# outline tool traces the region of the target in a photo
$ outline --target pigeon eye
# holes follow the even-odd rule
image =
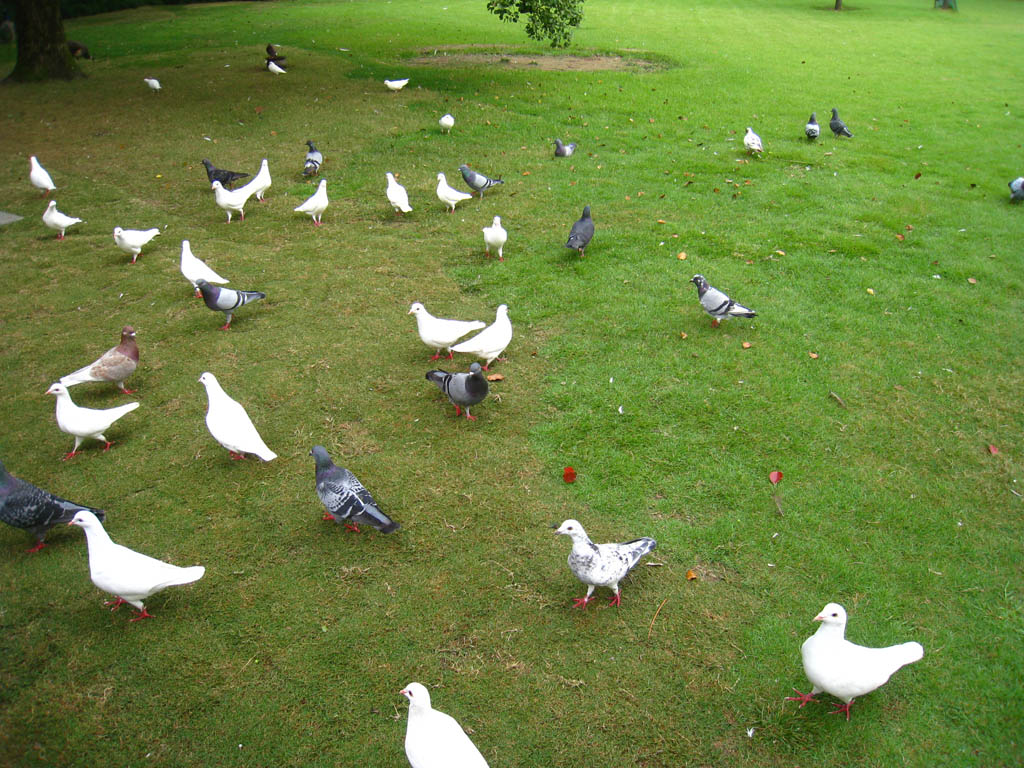
[[[830,615],[837,618],[838,614],[837,612],[834,612]]]

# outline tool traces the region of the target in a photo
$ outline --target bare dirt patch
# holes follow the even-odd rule
[[[409,59],[408,63],[415,66],[458,67],[483,65],[513,69],[556,71],[617,71],[636,70],[651,71],[665,68],[662,64],[639,57],[615,55],[593,55],[589,56],[506,52],[471,52],[463,48],[438,48],[423,52],[419,56]]]

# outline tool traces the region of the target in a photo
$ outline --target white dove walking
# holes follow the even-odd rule
[[[405,87],[409,83],[409,78],[402,79],[390,80],[386,79],[383,81],[387,88],[392,91],[398,91]]]
[[[405,744],[406,755],[412,768],[488,768],[487,762],[458,722],[448,714],[432,708],[428,690],[421,683],[411,682],[399,693],[409,700],[409,711]]]
[[[300,205],[293,210],[296,212],[306,213],[311,216],[313,224],[318,227],[322,224],[321,218],[329,203],[326,187],[327,183],[327,179],[321,179],[316,192]]]
[[[36,188],[44,191],[44,197],[48,196],[50,192],[56,190],[55,186],[50,175],[39,163],[36,156],[30,156],[30,172],[29,179],[31,184]]]
[[[466,321],[438,318],[432,315],[421,302],[415,302],[411,306],[407,314],[412,314],[416,317],[418,333],[423,343],[435,351],[434,355],[429,359],[436,360],[440,358],[442,349],[446,349],[448,353],[448,360],[453,358],[451,347],[456,341],[471,332],[485,327],[486,323],[479,321]]]
[[[227,284],[229,280],[220,276],[204,262],[193,254],[188,240],[183,240],[182,244],[180,264],[180,270],[182,274],[192,285],[195,290],[196,298],[202,295],[197,283],[198,280],[204,280],[209,283]]]
[[[118,407],[100,410],[80,407],[73,402],[66,386],[54,382],[45,393],[56,395],[56,405],[55,414],[57,423],[60,430],[75,437],[75,444],[72,451],[64,455],[63,460],[69,460],[79,453],[78,448],[85,439],[89,438],[99,440],[105,443],[104,451],[108,451],[114,443],[105,437],[104,432],[123,416],[139,407],[139,402],[129,403]]]
[[[408,194],[405,188],[397,182],[392,172],[387,172],[386,176],[388,184],[386,191],[387,198],[397,213],[401,214],[409,212],[413,210],[409,204]]]
[[[756,153],[761,153],[763,149],[761,138],[753,131],[752,127],[747,127],[743,140],[744,146],[749,152]]]
[[[494,216],[493,221],[491,226],[482,228],[485,245],[485,252],[488,258],[490,258],[492,250],[497,250],[499,261],[503,261],[503,247],[507,240],[507,232],[502,226],[500,216]]]
[[[888,681],[898,669],[923,658],[924,649],[921,644],[913,641],[882,648],[872,648],[858,645],[844,639],[847,617],[845,609],[839,604],[829,602],[813,620],[823,622],[814,635],[805,640],[801,647],[802,660],[806,676],[813,686],[811,692],[803,693],[795,689],[798,696],[785,699],[800,702],[800,707],[815,700],[814,695],[823,691],[844,701],[831,713],[846,713],[846,719],[850,720],[850,708],[855,698],[870,693]]]
[[[42,220],[47,227],[58,231],[57,239],[62,241],[65,237],[65,231],[72,226],[83,221],[79,218],[68,216],[57,210],[57,201],[51,200],[48,205],[42,216]]]
[[[465,341],[451,347],[451,351],[475,355],[485,360],[483,369],[487,370],[492,361],[498,358],[511,341],[513,330],[509,318],[507,305],[503,304],[497,308],[495,321],[475,336]]]
[[[244,207],[253,191],[251,186],[252,182],[235,190],[226,190],[220,181],[214,181],[211,185],[215,198],[216,204],[227,213],[227,222],[231,223],[233,212],[239,213],[242,221],[244,221]]]
[[[444,173],[437,173],[438,183],[436,193],[438,198],[448,209],[448,213],[453,213],[455,209],[456,204],[461,201],[471,199],[473,195],[456,190],[448,184]]]
[[[270,461],[277,458],[277,454],[269,449],[257,431],[243,406],[228,395],[212,373],[204,372],[198,380],[205,386],[208,397],[208,408],[206,416],[206,424],[211,434],[230,454],[232,459],[239,460],[245,458],[244,453],[250,453],[256,455],[264,461]]]
[[[97,517],[90,511],[80,510],[68,524],[80,526],[85,531],[89,558],[90,578],[96,587],[115,596],[117,600],[104,602],[114,611],[126,602],[137,609],[138,615],[131,622],[154,617],[146,610],[143,600],[167,587],[192,583],[203,577],[205,570],[204,566],[181,567],[167,563],[134,551],[112,541]]]
[[[151,90],[156,91],[161,90],[161,85],[158,79],[146,77],[148,78],[143,78],[143,80]]]
[[[621,600],[620,582],[644,555],[655,549],[656,541],[652,538],[646,537],[623,543],[612,543],[597,545],[592,542],[579,522],[573,519],[567,519],[555,530],[556,534],[569,535],[573,542],[568,561],[569,566],[575,576],[588,587],[586,595],[581,598],[574,598],[574,607],[583,608],[593,599],[592,594],[597,586],[608,586],[614,591],[610,605],[620,606]]]
[[[449,134],[455,123],[455,119],[450,113],[442,116],[438,121],[441,129],[445,132]]]
[[[132,256],[131,264],[135,264],[141,253],[143,247],[161,233],[157,227],[146,230],[126,230],[116,226],[113,232],[113,237],[116,244],[122,251]]]

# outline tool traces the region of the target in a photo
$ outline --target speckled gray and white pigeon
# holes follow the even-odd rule
[[[238,291],[233,289],[212,285],[202,278],[196,280],[196,286],[201,293],[207,307],[212,310],[224,312],[226,316],[226,323],[219,330],[226,330],[230,328],[234,311],[246,304],[266,298],[266,294],[258,291]]]
[[[755,311],[737,303],[724,293],[709,284],[703,275],[698,274],[689,280],[697,286],[700,303],[707,314],[713,318],[712,327],[718,327],[722,319],[732,316],[750,318],[757,316]]]
[[[854,135],[839,116],[837,108],[832,108],[832,117],[830,121],[830,127],[836,137],[846,137],[853,138]]]
[[[816,112],[813,111],[805,127],[805,135],[810,141],[818,138],[820,134],[820,127],[816,119]]]
[[[561,140],[556,138],[554,141],[555,145],[554,157],[568,157],[572,155],[577,147],[576,143],[563,144]]]
[[[656,540],[646,537],[622,543],[594,544],[576,519],[567,519],[556,529],[555,534],[568,535],[572,540],[572,548],[568,558],[568,564],[574,575],[589,588],[583,598],[574,598],[574,607],[584,608],[593,599],[592,594],[597,586],[608,586],[615,592],[609,604],[617,606],[621,604],[621,591],[619,583],[643,556],[656,548]]]
[[[1009,182],[1008,185],[1011,192],[1011,201],[1016,202],[1024,200],[1024,176],[1015,179]]]
[[[461,372],[451,373],[438,369],[431,370],[426,373],[426,379],[435,383],[455,407],[457,417],[464,408],[467,420],[477,420],[470,414],[469,407],[478,403],[485,399],[489,389],[487,380],[479,363],[473,362],[468,373]]]
[[[10,474],[0,461],[0,520],[12,526],[29,531],[36,538],[36,544],[28,552],[37,552],[43,548],[45,535],[49,529],[57,525],[69,523],[77,512],[84,509],[90,511],[101,521],[105,518],[105,513],[101,510],[68,501]]]
[[[571,229],[570,234],[565,247],[577,250],[581,257],[585,257],[585,249],[591,240],[594,234],[594,225],[591,215],[590,206],[586,205],[583,210],[581,218],[574,223]]]
[[[320,168],[323,162],[323,155],[314,145],[313,141],[309,140],[306,143],[308,148],[302,173],[303,176],[313,176],[319,173]]]
[[[472,169],[467,164],[461,164],[459,169],[467,185],[475,191],[479,192],[481,200],[485,190],[495,185],[504,184],[504,182],[501,178],[493,179]]]
[[[381,509],[371,494],[348,469],[335,465],[324,447],[317,445],[311,449],[310,454],[315,460],[315,483],[316,491],[325,508],[324,520],[332,520],[355,532],[359,532],[358,523],[368,525],[386,534],[399,530],[401,526],[389,518]]]

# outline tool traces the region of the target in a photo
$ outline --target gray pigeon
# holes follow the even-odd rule
[[[843,136],[851,138],[854,136],[843,121],[839,118],[837,109],[832,107],[832,117],[830,121],[830,127],[837,138]]]
[[[712,327],[718,327],[722,319],[732,316],[751,318],[756,317],[756,312],[733,301],[723,292],[709,285],[703,275],[697,274],[689,281],[697,286],[699,300],[705,312],[713,318]]]
[[[313,142],[310,140],[306,142],[309,149],[306,155],[305,162],[302,175],[307,177],[319,174],[320,167],[323,161],[323,157],[321,152],[317,150]]]
[[[813,140],[818,138],[820,134],[820,127],[816,119],[816,112],[813,111],[805,127],[805,134],[808,139]]]
[[[196,286],[201,292],[206,306],[213,311],[223,311],[226,316],[226,323],[219,330],[228,330],[231,324],[234,311],[243,305],[266,298],[266,294],[258,291],[238,291],[231,289],[212,285],[203,279],[197,279]]]
[[[459,169],[467,185],[472,189],[480,193],[480,198],[482,199],[484,190],[496,185],[505,183],[500,177],[496,179],[492,179],[471,169],[467,164],[461,164]]]
[[[592,594],[597,586],[609,586],[615,593],[609,604],[619,606],[621,602],[620,582],[643,556],[656,548],[656,540],[646,537],[623,543],[612,543],[597,545],[592,542],[578,521],[574,519],[567,519],[556,529],[555,534],[571,536],[573,544],[568,560],[569,566],[575,576],[589,588],[583,598],[574,598],[574,607],[583,608],[593,599]]]
[[[577,250],[582,258],[585,256],[585,249],[591,240],[594,234],[594,225],[590,211],[590,206],[586,205],[583,210],[581,218],[574,223],[571,229],[569,237],[565,247]]]
[[[106,517],[103,511],[68,501],[35,486],[8,473],[4,465],[0,461],[0,520],[12,526],[30,531],[36,537],[36,545],[27,551],[31,553],[37,552],[43,548],[45,534],[51,527],[61,524],[68,524],[79,510],[89,510],[101,521]]]
[[[326,510],[323,520],[332,520],[355,532],[359,532],[358,523],[364,523],[386,534],[396,531],[402,527],[383,513],[370,493],[349,470],[335,465],[324,447],[317,445],[311,449],[310,454],[314,457],[316,469],[315,477],[317,493]]]
[[[216,168],[208,159],[203,159],[202,162],[206,169],[210,185],[215,181],[219,181],[225,188],[230,189],[232,184],[236,181],[249,176],[250,174],[242,172],[237,172],[226,170]]]
[[[556,138],[554,141],[555,145],[554,157],[568,157],[572,155],[577,147],[577,143],[572,143],[565,145],[561,140]]]
[[[467,420],[476,420],[475,416],[470,415],[469,406],[474,405],[485,399],[488,393],[488,383],[482,372],[480,364],[475,362],[471,364],[469,373],[451,373],[438,369],[431,370],[426,373],[426,379],[435,383],[455,407],[457,417],[464,407]]]
[[[1019,177],[1008,183],[1011,194],[1011,202],[1024,200],[1024,177]]]

